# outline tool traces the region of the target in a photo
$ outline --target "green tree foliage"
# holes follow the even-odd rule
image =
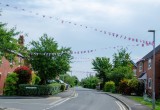
[[[98,78],[95,76],[91,76],[86,78],[85,78],[81,80],[81,85],[86,88],[90,88],[95,89],[99,82],[100,82]]]
[[[4,90],[4,95],[11,96],[12,95],[16,95],[17,93],[17,86],[18,78],[18,74],[14,73],[9,73],[11,74],[8,74],[7,78],[6,78]]]
[[[116,52],[113,56],[113,69],[110,75],[111,80],[115,82],[116,86],[118,86],[119,82],[123,79],[125,78],[130,79],[133,77],[133,72],[132,67],[133,65],[131,64],[130,55],[131,54],[127,53],[125,49],[120,49],[117,54]]]
[[[39,76],[37,76],[35,72],[32,72],[32,79],[31,84],[34,85],[38,85],[39,84],[41,80]]]
[[[123,49],[118,50],[118,53],[114,53],[113,58],[113,67],[116,68],[120,66],[126,67],[127,66],[131,65],[131,62],[130,55],[131,54],[127,53],[126,49],[121,48]]]
[[[2,57],[5,57],[8,61],[12,62],[14,61],[17,65],[17,60],[16,58],[17,54],[20,54],[24,56],[25,58],[27,55],[27,49],[26,47],[21,45],[20,43],[20,39],[16,39],[16,38],[19,33],[20,32],[16,32],[16,28],[15,27],[10,29],[8,29],[6,28],[6,24],[5,24],[1,22],[0,23],[0,63],[2,63],[1,61]]]
[[[97,77],[102,80],[103,80],[103,84],[107,81],[109,81],[110,80],[109,75],[112,69],[112,64],[110,63],[110,59],[105,57],[99,58],[101,57],[97,57],[95,60],[94,59],[92,63],[94,71],[98,72],[97,73]]]
[[[72,59],[70,52],[70,48],[63,48],[65,47],[60,48],[58,47],[58,43],[52,38],[47,36],[47,34],[45,34],[41,37],[40,37],[39,41],[32,41],[31,43],[31,47],[30,52],[33,53],[31,57],[29,61],[31,63],[33,70],[38,72],[38,74],[41,79],[41,84],[46,84],[46,82],[47,80],[55,78],[57,75],[64,74],[68,71],[69,71],[70,67],[71,57]],[[37,55],[33,55],[35,53],[40,53]],[[49,55],[47,53],[54,53]],[[56,53],[58,54],[55,54]]]
[[[125,78],[130,79],[132,78],[133,74],[132,69],[126,66],[126,67],[119,66],[119,67],[113,69],[113,70],[110,75],[110,80],[114,81],[116,85],[117,87],[119,83],[119,82]]]
[[[12,60],[16,60],[15,59],[16,54],[14,53],[19,53],[20,51],[20,46],[17,42],[19,41],[16,39],[15,38],[17,34],[18,36],[19,32],[16,32],[16,28],[8,29],[6,28],[6,24],[4,24],[0,22],[0,64],[1,62],[2,57],[6,57],[5,58],[10,61]]]
[[[106,92],[115,92],[115,83],[113,81],[109,81],[105,83],[104,90]]]
[[[68,74],[63,74],[65,75],[60,75],[60,79],[64,81],[64,82],[68,84],[72,87],[76,85],[77,85],[77,84],[79,81],[77,77],[75,76],[71,76]]]

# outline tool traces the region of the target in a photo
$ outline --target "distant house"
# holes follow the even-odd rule
[[[0,60],[2,60],[2,64],[0,64],[0,95],[3,94],[3,90],[5,82],[5,80],[7,76],[9,73],[14,71],[15,69],[16,68],[24,64],[24,58],[21,54],[17,54],[16,58],[18,62],[17,63],[19,64],[14,64],[16,63],[11,60],[11,61],[6,60],[4,57],[1,59]],[[20,38],[18,39],[22,40],[23,40],[23,41],[18,42],[22,45],[23,45],[24,41],[24,40],[22,35],[21,37],[20,35]]]
[[[143,81],[144,81],[145,85],[145,92],[149,95],[153,94],[152,93],[153,73],[153,50],[146,55],[139,61],[137,63],[137,70],[136,74],[138,78],[139,79]],[[156,47],[155,50],[155,92],[156,98],[160,97],[160,45]]]
[[[134,75],[135,76],[136,76],[137,66],[138,65],[131,60],[131,64],[133,65],[132,68]]]

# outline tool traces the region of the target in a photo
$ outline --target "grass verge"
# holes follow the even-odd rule
[[[137,96],[130,96],[131,99],[144,105],[149,106],[147,107],[152,108],[152,102],[146,101],[145,101],[143,97]],[[160,110],[160,99],[158,100],[156,100],[156,105],[155,110]]]

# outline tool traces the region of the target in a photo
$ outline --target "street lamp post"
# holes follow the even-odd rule
[[[153,34],[153,67],[152,65],[153,69],[153,80],[152,83],[153,81],[152,86],[152,106],[153,110],[155,110],[155,30],[148,30],[148,32],[152,32]]]

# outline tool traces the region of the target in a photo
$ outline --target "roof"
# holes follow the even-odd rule
[[[142,72],[144,73],[141,73],[139,77],[137,78],[139,79],[143,79],[141,80],[147,79],[147,77],[146,72]]]
[[[144,59],[147,59],[153,56],[153,50],[151,51],[146,55],[142,58]],[[159,52],[160,52],[160,45],[158,45],[155,49],[155,54]]]
[[[139,60],[141,61],[152,57],[153,55],[153,50],[152,50],[141,59],[143,60]],[[160,53],[160,45],[158,45],[155,49],[155,53],[156,55],[159,51]],[[139,62],[140,61],[138,61],[138,62]]]
[[[137,67],[136,63],[132,60],[130,62],[136,67]]]

